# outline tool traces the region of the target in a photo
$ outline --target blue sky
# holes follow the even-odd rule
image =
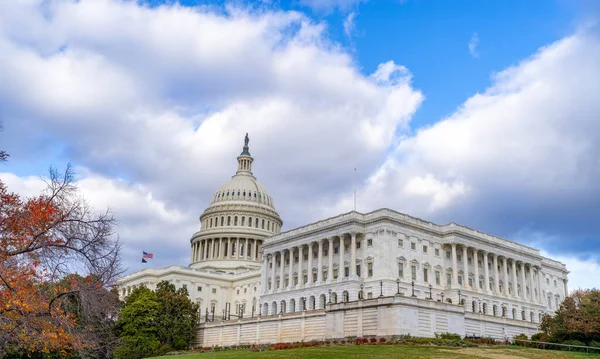
[[[61,167],[70,162],[76,166],[81,190],[96,208],[112,207],[120,223],[119,232],[129,270],[139,269],[139,251],[144,250],[156,253],[152,265],[187,264],[189,237],[199,226],[197,219],[220,184],[232,175],[244,133],[249,132],[257,177],[270,191],[287,229],[351,210],[352,168],[358,168],[358,208],[361,212],[386,207],[439,223],[455,222],[540,248],[543,252],[565,262],[573,272],[573,286],[599,286],[600,210],[600,105],[596,99],[600,86],[599,3],[592,1],[404,1],[309,0],[250,2],[83,0],[38,1],[0,3],[0,120],[4,125],[0,146],[11,153],[11,161],[0,169],[0,178],[21,194],[33,194],[41,188],[40,178],[50,165]]]

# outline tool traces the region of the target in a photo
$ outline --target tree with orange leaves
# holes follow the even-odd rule
[[[100,341],[97,324],[114,316],[118,302],[108,289],[121,272],[119,259],[120,247],[113,232],[115,221],[110,212],[95,213],[78,193],[73,181],[73,172],[69,166],[63,174],[51,169],[46,189],[42,194],[29,198],[23,198],[7,189],[0,180],[0,359],[7,350],[23,353],[39,352],[43,353],[56,352],[64,355],[76,353],[83,357],[110,357],[106,348],[99,348]],[[81,273],[85,276],[73,276],[72,273]],[[4,154],[0,162],[7,158]]]

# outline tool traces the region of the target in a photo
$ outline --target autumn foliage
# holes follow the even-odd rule
[[[53,170],[47,180],[47,190],[37,196],[25,198],[9,191],[4,183],[0,180],[0,359],[8,350],[22,352],[91,353],[98,349],[98,334],[95,325],[112,315],[112,308],[93,308],[92,302],[111,293],[106,289],[119,273],[119,246],[113,235],[114,220],[109,212],[97,214],[92,212],[87,204],[79,195],[73,183],[73,172],[68,168],[63,174]],[[84,276],[74,276],[70,273],[80,273]]]

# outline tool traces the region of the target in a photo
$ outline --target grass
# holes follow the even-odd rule
[[[303,358],[326,359],[340,358],[349,359],[385,359],[389,358],[416,359],[440,359],[444,358],[469,359],[479,359],[483,358],[498,359],[543,359],[547,358],[560,359],[593,358],[600,358],[599,354],[574,353],[543,350],[510,346],[466,348],[423,346],[385,345],[363,345],[357,346],[351,345],[349,346],[330,346],[277,350],[271,350],[260,352],[251,352],[247,349],[216,352],[209,352],[158,357],[162,359],[207,359],[268,358],[305,359]]]

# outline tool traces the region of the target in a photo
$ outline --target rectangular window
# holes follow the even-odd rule
[[[428,253],[428,246],[423,245],[425,246],[423,246],[423,251],[424,253]]]
[[[368,277],[372,277],[373,275],[373,263],[368,263]]]
[[[483,281],[481,280],[479,280],[479,288],[482,289],[483,289]]]
[[[348,277],[349,275],[349,267],[345,267],[344,272],[345,277]]]
[[[294,257],[294,263],[298,263],[299,261],[299,257],[295,256],[297,257]]]
[[[308,259],[308,254],[304,254],[303,257],[304,257],[303,260],[307,261]]]
[[[446,254],[446,259],[450,259],[451,257],[451,253],[447,251],[445,252]]]
[[[435,256],[438,256],[439,258],[440,254],[440,250],[437,248],[435,248],[434,253],[435,251]]]
[[[313,273],[313,282],[316,282],[317,280],[317,273]]]
[[[441,281],[441,276],[440,271],[435,271],[435,281],[436,285],[440,285]]]
[[[361,248],[361,241],[357,241],[359,242],[356,242],[356,248],[359,249]]]
[[[285,279],[285,287],[288,287],[289,285],[289,279]]]
[[[458,262],[462,262],[462,257],[459,253],[457,256],[457,260]]]
[[[336,269],[334,269],[333,274],[333,278],[336,279],[338,278],[338,270]]]
[[[403,272],[405,271],[403,269],[404,265],[403,263],[398,263],[398,277],[400,278],[404,278]]]
[[[327,280],[328,276],[328,271],[323,271],[322,276],[323,276],[323,280]]]
[[[446,285],[451,285],[452,280],[452,276],[449,272],[446,276]]]
[[[350,245],[346,244],[344,246],[344,252],[348,252],[349,248],[349,246]]]
[[[557,282],[558,281],[554,280],[554,286],[557,287]]]
[[[308,275],[303,275],[303,284],[306,284],[308,280]]]
[[[429,269],[425,268],[423,270],[423,277],[425,282],[428,282],[428,270]]]
[[[337,254],[339,253],[339,247],[335,247],[334,249],[334,253]]]
[[[324,249],[326,250],[323,250],[323,255],[326,256],[328,255],[328,250]]]
[[[461,285],[463,284],[462,277],[463,276],[458,276],[458,284]]]
[[[398,239],[398,244],[396,244],[400,247],[403,247],[403,239]]]
[[[268,284],[268,288],[270,291],[271,287],[271,283],[269,280]]]
[[[482,268],[482,262],[480,259],[478,262],[478,267],[481,268]]]
[[[411,250],[416,250],[416,243],[412,242],[411,243]]]
[[[412,280],[416,280],[417,279],[416,276],[416,267],[415,265],[411,265],[411,278]]]
[[[471,265],[472,263],[472,258],[468,258],[468,264]]]
[[[367,295],[367,299],[372,299],[373,297],[373,293],[372,292],[368,292]]]
[[[367,246],[372,246],[373,242],[373,240],[372,239],[368,239],[367,242]]]
[[[356,272],[358,277],[362,276],[361,275],[361,267],[360,265],[356,265]]]
[[[469,278],[468,281],[469,286],[473,287],[473,279],[471,278]]]
[[[200,286],[198,286],[197,289],[197,291],[202,291],[202,287]]]
[[[217,293],[217,289],[215,288],[212,289],[212,294],[216,294]]]

